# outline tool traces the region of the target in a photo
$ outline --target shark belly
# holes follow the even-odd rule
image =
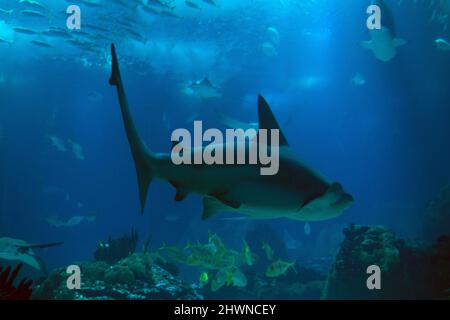
[[[158,178],[170,182],[177,190],[176,200],[180,201],[190,193],[194,193],[206,197],[215,199],[215,210],[227,212],[238,212],[256,219],[264,219],[285,218],[298,219],[299,212],[308,200],[324,193],[329,184],[321,177],[306,167],[287,150],[282,150],[281,154],[279,174],[272,176],[261,175],[259,165],[208,165],[204,164],[176,165],[170,160],[170,155],[164,154],[158,155],[159,160],[152,166],[157,166]],[[298,188],[295,183],[303,180],[304,188]]]
[[[267,183],[241,183],[230,192],[229,197],[242,204],[238,211],[253,218],[262,219],[271,219],[275,218],[288,217],[292,215],[300,209],[301,203],[299,196],[294,190],[290,190],[279,186]]]

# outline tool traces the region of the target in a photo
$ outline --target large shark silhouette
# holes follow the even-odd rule
[[[118,61],[114,44],[111,47],[112,63],[112,74],[110,80],[110,84],[117,87],[118,96],[125,129],[135,163],[137,174],[142,212],[144,211],[148,187],[153,178],[157,178],[170,182],[176,189],[176,200],[181,201],[190,193],[195,193],[203,196],[203,219],[207,219],[219,211],[233,211],[242,213],[256,219],[285,218],[300,220],[324,220],[338,216],[354,202],[352,196],[345,192],[340,183],[330,183],[299,160],[289,146],[284,135],[280,129],[279,166],[278,174],[270,176],[260,175],[260,165],[176,165],[172,163],[170,154],[158,154],[151,152],[141,139],[133,122],[120,73]],[[259,129],[279,129],[279,126],[269,106],[260,94],[258,101]],[[203,152],[202,148],[191,149],[191,153]]]

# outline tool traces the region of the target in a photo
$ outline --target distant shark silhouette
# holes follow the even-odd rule
[[[133,122],[120,73],[118,61],[114,44],[111,46],[112,64],[112,72],[110,80],[110,84],[117,87],[118,96],[125,129],[136,168],[140,195],[141,211],[144,211],[148,187],[153,178],[157,178],[170,182],[176,189],[175,200],[181,201],[190,193],[195,193],[203,196],[203,212],[202,219],[206,219],[221,211],[231,211],[243,213],[257,219],[285,218],[299,220],[324,220],[338,216],[354,202],[352,196],[345,192],[340,183],[330,183],[306,166],[295,156],[294,151],[290,148],[284,135],[280,130],[279,170],[276,175],[268,176],[260,175],[260,165],[176,165],[172,163],[170,154],[156,154],[150,151],[140,137]],[[260,94],[258,101],[259,129],[279,129],[279,126],[269,106]],[[191,149],[191,153],[203,152],[202,148]]]
[[[372,51],[375,57],[380,61],[387,62],[394,58],[398,47],[406,44],[405,40],[400,38],[396,38],[396,30],[395,21],[389,8],[383,0],[376,0],[371,2],[381,8],[382,24],[381,29],[370,30],[369,32],[371,39],[367,41],[362,41],[361,46]]]
[[[197,81],[193,82],[186,87],[183,91],[186,94],[190,95],[194,95],[204,100],[207,100],[216,98],[220,98],[222,95],[219,88],[213,85],[208,78],[205,77],[205,78],[200,81]]]
[[[42,273],[47,274],[47,270],[45,265],[43,261],[39,257],[34,254],[33,249],[47,248],[61,245],[63,242],[40,244],[30,244],[23,240],[16,239],[5,237],[0,238],[0,258],[7,260],[15,260],[20,261],[32,267],[37,270],[41,271]]]

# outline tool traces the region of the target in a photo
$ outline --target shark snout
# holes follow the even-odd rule
[[[345,192],[342,192],[340,196],[336,201],[331,204],[332,207],[340,207],[343,209],[348,208],[354,201],[354,200],[353,196]]]

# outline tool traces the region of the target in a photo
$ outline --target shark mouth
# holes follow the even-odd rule
[[[338,207],[343,205],[348,206],[354,201],[354,198],[349,194],[344,192],[341,195],[335,202],[331,203],[330,207]]]

